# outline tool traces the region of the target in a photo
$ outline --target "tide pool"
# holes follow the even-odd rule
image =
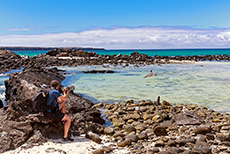
[[[127,67],[119,66],[113,66],[106,64],[99,66],[58,67],[67,71],[66,79],[61,83],[65,86],[74,84],[76,88],[75,88],[74,92],[96,103],[103,102],[112,102],[117,101],[121,102],[133,99],[135,102],[143,100],[156,100],[159,95],[162,101],[165,100],[173,104],[195,104],[199,106],[204,106],[219,112],[226,112],[230,113],[230,89],[230,62],[196,62],[198,63],[176,64],[152,65],[136,67],[131,65]],[[82,71],[93,70],[103,70],[114,70],[116,73],[108,74],[88,74],[82,73]],[[0,98],[4,101],[4,81],[8,79],[7,73],[0,76]],[[151,70],[159,75],[148,78],[143,77],[148,74],[150,70]],[[18,70],[14,70],[13,72]]]
[[[230,97],[229,92],[230,78],[230,63],[224,62],[197,62],[199,63],[181,64],[154,65],[137,67],[133,66],[125,67],[120,66],[116,67],[108,65],[106,68],[102,66],[90,66],[68,67],[60,67],[71,74],[65,76],[67,77],[62,83],[64,86],[73,84],[77,88],[73,91],[79,94],[86,98],[90,99],[96,103],[103,102],[126,101],[132,99],[136,102],[142,100],[156,100],[159,95],[161,97],[161,101],[165,100],[173,104],[194,104],[207,107],[222,112],[230,112]],[[91,70],[94,69],[107,69],[117,71],[113,74],[85,74],[80,71]],[[159,75],[155,77],[144,78],[145,75],[149,73],[149,70],[152,70]]]

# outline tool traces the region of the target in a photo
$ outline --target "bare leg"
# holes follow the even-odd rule
[[[64,128],[64,137],[63,135],[64,138],[68,137],[68,134],[71,122],[71,117],[68,115],[66,113],[62,120],[64,123],[65,121]]]
[[[59,110],[61,113],[65,113],[65,104],[64,103],[60,103],[59,105],[58,103],[59,109]]]

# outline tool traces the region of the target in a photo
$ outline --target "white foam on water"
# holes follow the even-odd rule
[[[5,90],[5,86],[4,85],[0,85],[0,91],[3,90]]]
[[[1,93],[0,94],[0,99],[3,100],[5,99],[5,92]]]

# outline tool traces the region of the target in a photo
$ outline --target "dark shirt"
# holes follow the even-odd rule
[[[56,108],[58,107],[57,100],[57,98],[61,96],[61,94],[58,90],[54,89],[53,89],[49,91],[49,94],[47,100],[47,106],[52,105]],[[49,108],[48,111],[48,112],[52,112]]]

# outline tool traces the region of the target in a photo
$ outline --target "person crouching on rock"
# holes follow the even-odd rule
[[[68,92],[63,88],[62,87],[63,94],[62,94],[58,91],[59,89],[59,82],[56,80],[52,80],[51,83],[51,89],[48,96],[47,101],[48,110],[43,114],[48,118],[56,121],[60,121],[64,123],[64,132],[63,141],[73,141],[73,139],[68,136],[68,134],[70,127],[71,121],[71,117],[65,113],[65,106],[64,102],[68,101],[67,100],[67,96],[69,92]]]

